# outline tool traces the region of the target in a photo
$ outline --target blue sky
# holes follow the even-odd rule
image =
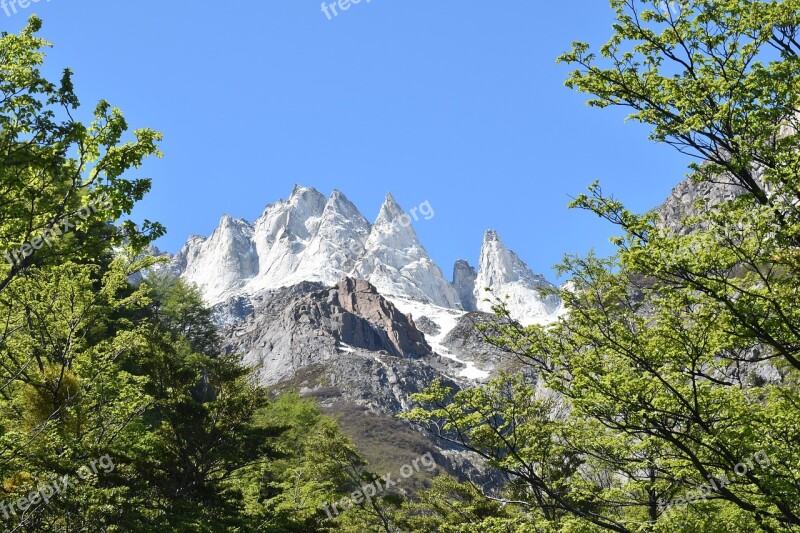
[[[135,212],[136,217],[161,221],[170,232],[156,244],[163,249],[176,252],[189,234],[211,234],[223,213],[254,220],[266,205],[287,196],[295,182],[327,192],[340,189],[372,220],[389,190],[407,210],[428,201],[436,216],[414,223],[421,240],[448,277],[457,257],[476,263],[484,230],[491,228],[535,270],[553,278],[551,268],[566,253],[609,252],[613,229],[589,214],[567,210],[568,201],[596,179],[636,211],[657,206],[684,175],[687,161],[665,146],[650,143],[645,127],[624,121],[623,110],[596,110],[584,105],[585,97],[562,86],[569,68],[554,61],[576,39],[601,45],[611,34],[611,11],[605,1],[587,0],[569,2],[417,0],[365,0],[329,20],[317,0],[161,1],[42,0],[8,15],[0,9],[0,28],[16,33],[34,11],[45,21],[41,35],[56,44],[48,53],[47,70],[55,75],[65,66],[73,69],[85,119],[100,97],[122,108],[132,128],[149,127],[164,132],[163,159],[153,160],[135,174],[153,178],[153,190]]]

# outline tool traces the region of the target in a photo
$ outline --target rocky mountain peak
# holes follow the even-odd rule
[[[222,232],[237,232],[246,234],[251,232],[252,228],[251,224],[246,220],[242,218],[235,218],[228,214],[225,214],[221,219],[215,232],[221,231]]]
[[[327,201],[326,197],[316,189],[295,185],[289,198],[267,206],[261,216],[255,221],[255,229],[266,245],[282,238],[302,239],[307,238],[315,231],[317,219],[321,216]]]
[[[388,193],[373,226],[369,243],[374,248],[382,246],[417,255],[427,255],[422,248],[412,224],[412,220],[403,210],[391,194]]]
[[[420,243],[413,227],[411,217],[405,213],[391,194],[387,194],[386,198],[365,244],[365,251],[354,270],[354,277],[368,280],[383,294],[389,297],[400,297],[448,308],[460,308],[460,302],[455,291]]]
[[[343,278],[350,277],[369,281],[380,294],[404,306],[428,305],[447,309],[474,311],[480,309],[478,302],[484,298],[483,286],[504,290],[505,285],[520,283],[529,288],[546,283],[543,278],[535,276],[516,255],[504,246],[496,231],[489,230],[484,237],[479,268],[477,272],[465,262],[456,264],[452,285],[443,275],[419,240],[414,228],[412,216],[403,209],[391,193],[387,193],[375,222],[371,224],[341,191],[335,190],[327,197],[314,188],[295,185],[288,198],[268,205],[254,223],[224,215],[210,238],[192,237],[170,263],[171,270],[188,281],[197,284],[210,304],[219,304],[231,298],[250,297],[266,291],[310,281],[332,286]]]
[[[356,225],[365,227],[369,229],[371,225],[363,216],[355,205],[339,190],[334,190],[331,195],[327,200],[323,212],[323,217],[329,219],[334,218],[335,214],[345,217],[354,217]]]
[[[475,295],[477,272],[466,260],[457,260],[454,266],[453,281],[453,285],[459,297],[463,310],[470,312],[477,311],[477,301]]]
[[[379,216],[376,221],[376,223],[385,221],[388,222],[393,222],[403,215],[404,212],[402,208],[390,192],[386,194]]]
[[[518,282],[528,278],[532,280],[537,278],[519,257],[502,242],[496,230],[488,230],[485,234],[481,251],[479,269],[481,282],[485,283],[486,288],[502,284]]]
[[[257,269],[257,258],[251,243],[253,231],[248,222],[242,219],[235,219],[229,215],[223,215],[217,228],[208,239],[196,236],[190,238],[173,260],[172,270],[180,269],[180,274],[200,286],[206,298],[210,301],[217,301],[226,297],[241,288],[246,280],[252,277]]]
[[[512,317],[526,324],[552,322],[560,311],[561,303],[556,294],[543,294],[542,290],[552,290],[556,288],[546,281],[543,276],[534,274],[520,258],[504,244],[495,230],[485,232],[474,293],[478,310],[491,313],[493,302],[487,300],[486,288],[492,289],[494,297],[505,301]]]
[[[371,225],[361,214],[353,203],[341,191],[334,191],[326,203],[315,234],[304,250],[299,272],[294,275],[295,280],[298,274],[305,279],[318,280],[330,285],[349,275],[364,252],[366,242],[371,230]]]
[[[289,201],[298,203],[303,201],[325,199],[324,195],[314,187],[306,187],[295,183],[289,197]]]
[[[485,245],[486,247],[487,243],[495,242],[499,242],[499,236],[496,230],[492,229],[490,229],[485,232],[484,237],[484,247]]]

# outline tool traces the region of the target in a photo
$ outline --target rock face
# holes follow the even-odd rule
[[[692,228],[682,223],[686,218],[696,213],[698,201],[702,200],[709,206],[717,205],[725,201],[731,200],[746,192],[743,188],[732,183],[710,183],[706,182],[696,183],[688,179],[678,184],[667,199],[657,210],[662,226],[684,233],[690,232]]]
[[[453,285],[458,295],[463,309],[468,312],[472,312],[477,311],[477,302],[475,294],[476,284],[478,274],[474,268],[470,266],[468,262],[464,260],[459,260],[455,263],[453,277]]]
[[[385,201],[365,245],[365,253],[354,268],[354,277],[369,280],[383,295],[406,298],[446,308],[460,308],[460,301],[453,287],[445,280],[441,270],[430,258],[428,254],[419,242],[411,224],[411,219],[396,202],[391,194],[387,194]]]
[[[334,280],[340,280],[352,272],[359,258],[363,255],[372,227],[353,204],[339,191],[335,190],[326,203],[322,213],[319,227],[315,235],[311,240],[305,252],[301,276],[308,277],[316,273],[321,280],[329,283]]]
[[[302,368],[321,363],[340,352],[359,349],[402,358],[417,359],[432,355],[431,349],[411,319],[396,309],[392,303],[382,297],[369,282],[347,278],[331,289],[318,283],[306,282],[288,288],[270,292],[245,320],[227,330],[225,336],[231,349],[243,353],[245,363],[260,367],[259,372],[265,384],[271,385],[290,378]]]
[[[492,375],[500,371],[512,371],[519,370],[521,366],[520,361],[487,341],[487,337],[499,335],[493,326],[497,321],[497,317],[492,314],[481,312],[473,312],[465,315],[459,319],[456,325],[443,339],[442,345],[452,353],[475,364],[477,368]],[[486,328],[482,331],[478,328]]]
[[[354,318],[348,321],[356,326],[358,331],[374,331],[374,326],[386,333],[381,338],[381,345],[377,346],[371,343],[363,344],[359,341],[365,336],[355,336],[349,333],[353,328],[341,328],[338,336],[341,342],[354,347],[361,347],[373,350],[382,348],[388,350],[390,355],[416,358],[431,354],[431,349],[425,341],[424,336],[417,329],[411,318],[403,314],[390,302],[382,297],[369,282],[347,278],[339,283],[334,290],[329,292],[329,300],[342,311],[342,316]]]
[[[335,389],[331,396],[394,414],[408,405],[408,395],[421,391],[435,379],[442,378],[452,383],[441,371],[447,364],[436,356],[410,318],[400,312],[365,281],[345,279],[334,287],[326,287],[318,283],[306,282],[290,287],[269,291],[248,316],[234,325],[222,330],[225,351],[243,354],[243,363],[256,367],[261,382],[268,386],[291,383],[309,390]]]
[[[546,324],[555,320],[561,309],[561,301],[555,293],[545,294],[541,291],[552,291],[556,288],[546,281],[544,277],[533,273],[518,256],[503,244],[495,230],[488,230],[485,235],[481,252],[480,261],[474,292],[478,310],[492,313],[492,299],[487,297],[486,287],[491,289],[494,296],[505,302],[513,318],[524,324]]]
[[[415,320],[416,325],[418,329],[426,335],[436,336],[441,334],[441,327],[435,322],[429,318],[425,316],[421,316]]]

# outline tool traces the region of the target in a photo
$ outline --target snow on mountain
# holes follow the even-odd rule
[[[255,224],[255,243],[259,258],[259,270],[257,276],[247,284],[246,291],[252,293],[262,290],[289,286],[305,281],[316,281],[332,286],[351,273],[358,258],[363,254],[364,246],[370,231],[370,224],[350,201],[339,191],[334,191],[329,199],[314,189],[296,186],[288,201],[281,201],[268,207]]]
[[[330,285],[336,283],[352,273],[358,260],[363,254],[367,240],[370,234],[371,226],[350,200],[341,191],[335,190],[325,205],[318,231],[307,247],[303,263],[303,273],[307,276],[318,275],[320,281]]]
[[[441,270],[431,259],[418,240],[409,218],[391,195],[387,194],[385,201],[369,235],[365,245],[365,252],[357,264],[354,271],[355,277],[368,280],[386,297],[404,297],[447,308],[460,308],[460,300],[451,284],[445,280]]]
[[[518,257],[504,246],[494,231],[487,232],[483,244],[478,272],[465,261],[456,262],[453,283],[448,281],[420,243],[408,216],[389,193],[374,224],[370,224],[342,192],[334,191],[329,198],[313,188],[295,186],[289,198],[270,205],[253,224],[226,215],[210,238],[192,236],[172,261],[169,268],[190,282],[197,284],[209,304],[220,304],[234,297],[250,296],[307,281],[333,286],[346,277],[368,280],[384,296],[409,308],[411,301],[415,317],[426,316],[435,322],[437,317],[459,318],[466,311],[492,311],[484,287],[490,287],[498,297],[510,296],[507,301],[513,317],[524,323],[546,323],[554,320],[560,310],[560,302],[556,296],[543,297],[537,289],[551,286],[543,277],[533,274]],[[441,324],[443,337],[453,319]]]
[[[306,249],[318,231],[326,203],[326,197],[314,189],[295,186],[288,200],[282,200],[267,207],[264,212],[254,223],[254,242],[259,264],[257,275],[248,285],[248,291],[287,286],[303,281],[318,281],[318,279],[304,279],[306,273],[302,267]]]
[[[400,298],[393,301],[394,305],[403,313],[415,319],[423,316],[435,323],[439,329],[435,334],[426,335],[426,341],[433,349],[435,353],[464,365],[458,376],[473,380],[486,380],[491,374],[478,368],[473,361],[467,361],[454,354],[450,349],[443,344],[445,338],[457,325],[460,319],[467,314],[464,311],[449,309],[408,300]]]
[[[198,236],[192,236],[172,261],[173,269],[178,271],[184,279],[200,287],[207,301],[216,303],[225,299],[239,291],[247,280],[256,274],[258,267],[258,259],[253,244],[253,229],[246,220],[233,218],[226,214],[221,220],[219,226],[208,239]]]
[[[555,294],[544,295],[542,289],[551,290],[556,288],[542,276],[534,274],[520,258],[503,244],[495,230],[488,230],[485,235],[481,252],[479,267],[475,283],[474,294],[479,311],[492,312],[493,299],[498,298],[505,302],[512,317],[525,325],[532,324],[546,324],[554,321],[561,311],[561,301]],[[486,292],[486,288],[491,289],[491,293]]]

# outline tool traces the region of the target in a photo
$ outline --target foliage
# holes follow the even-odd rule
[[[593,95],[590,105],[629,107],[632,119],[652,126],[652,138],[697,158],[689,176],[699,191],[722,186],[738,194],[716,201],[700,201],[684,221],[667,220],[659,211],[637,216],[595,185],[571,204],[617,225],[622,232],[613,258],[567,257],[560,270],[571,279],[570,289],[560,291],[570,312],[552,327],[525,327],[500,321],[495,344],[524,358],[540,377],[538,384],[507,376],[477,391],[454,393],[436,385],[417,399],[424,404],[409,417],[481,454],[512,479],[503,496],[535,516],[543,515],[556,530],[669,531],[800,530],[798,371],[800,367],[798,276],[800,161],[800,55],[800,5],[797,1],[697,0],[667,3],[636,0],[611,0],[617,18],[612,39],[595,54],[582,42],[560,60],[577,67],[566,84]]]
[[[479,488],[469,483],[461,483],[449,476],[443,475],[434,479],[431,487],[417,494],[415,500],[405,502],[399,519],[400,530],[420,532],[435,531],[445,533],[466,533],[477,531],[488,533],[517,533],[536,532],[543,533],[551,530],[546,519],[535,523],[516,506],[506,505],[499,501],[486,498]]]
[[[127,125],[122,113],[105,102],[98,103],[90,126],[75,119],[80,107],[67,70],[58,85],[47,81],[39,72],[47,43],[35,35],[42,23],[34,16],[19,35],[1,34],[0,49],[0,248],[7,256],[0,269],[0,458],[0,521],[10,529],[34,531],[205,530],[246,527],[239,472],[274,455],[271,444],[281,428],[259,425],[254,416],[269,400],[232,355],[222,355],[211,315],[196,291],[170,278],[153,275],[139,286],[129,282],[153,267],[157,261],[145,253],[146,244],[164,232],[158,223],[145,222],[141,229],[130,221],[119,221],[150,188],[149,179],[126,179],[126,171],[139,167],[147,156],[158,155],[159,133],[142,128],[126,138]]]
[[[370,502],[360,502],[347,509],[334,507],[336,503],[350,496],[363,485],[374,482],[377,477],[366,469],[366,463],[360,454],[343,434],[334,420],[322,414],[314,400],[300,399],[296,394],[288,393],[280,396],[267,408],[260,413],[258,418],[263,425],[284,425],[285,431],[276,442],[276,448],[281,457],[252,470],[250,486],[258,488],[249,495],[251,513],[256,517],[261,531],[360,531],[366,528],[370,530],[391,531],[385,499],[390,495],[384,494]]]

